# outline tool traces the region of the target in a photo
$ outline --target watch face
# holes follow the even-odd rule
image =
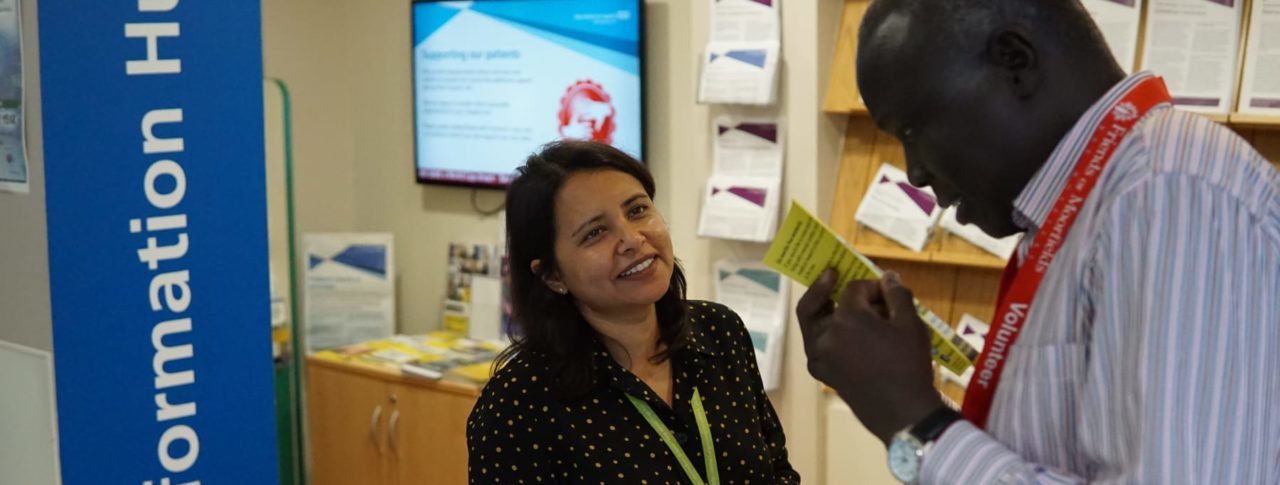
[[[895,436],[888,450],[889,469],[895,478],[904,483],[915,483],[918,479],[921,458],[920,456],[921,446],[914,438],[907,436]]]

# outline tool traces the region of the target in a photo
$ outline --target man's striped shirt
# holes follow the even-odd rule
[[[1025,326],[1010,353],[985,432],[962,420],[948,429],[925,457],[922,484],[1052,483],[1280,484],[1280,174],[1244,140],[1212,121],[1162,105],[1147,114],[1121,144],[1085,205],[1038,291]],[[1084,114],[1015,202],[1015,220],[1028,231],[1021,252],[1040,228],[1094,129],[1125,90],[1152,74],[1139,73],[1121,82]]]

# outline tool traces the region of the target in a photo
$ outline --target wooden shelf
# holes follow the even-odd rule
[[[1198,114],[1216,122],[1236,128],[1280,131],[1280,115],[1265,115],[1246,113],[1233,113],[1229,114],[1211,113],[1197,113]],[[869,116],[866,106],[858,99],[855,105],[843,106],[836,110],[829,109],[824,105],[824,111],[831,113],[838,113],[859,116]]]
[[[1270,115],[1263,115],[1243,113],[1234,113],[1228,116],[1228,124],[1234,127],[1243,128],[1251,128],[1271,130],[1280,130],[1280,116]]]
[[[932,261],[931,253],[925,252],[918,252],[905,248],[863,244],[855,244],[856,249],[868,257],[875,259],[890,259],[894,260],[927,263]]]
[[[1216,113],[1191,112],[1205,117],[1216,122],[1226,125],[1233,128],[1242,129],[1280,130],[1280,115],[1265,115],[1237,112],[1228,114]]]
[[[998,270],[1003,270],[1008,262],[993,255],[987,254],[970,254],[951,252],[935,252],[932,256],[932,262],[941,264]]]
[[[927,250],[923,252],[918,252],[902,247],[893,247],[865,244],[856,244],[856,250],[873,259],[884,259],[920,263],[928,263],[984,269],[1002,270],[1007,263],[1003,260],[990,254],[973,254],[961,252],[942,250]]]
[[[1205,117],[1213,121],[1223,124],[1229,124],[1229,115],[1225,114],[1217,113],[1208,113],[1194,112],[1194,113]]]

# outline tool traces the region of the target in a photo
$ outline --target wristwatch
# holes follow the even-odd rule
[[[943,405],[916,424],[900,431],[893,436],[888,449],[888,462],[891,473],[896,479],[905,484],[913,484],[918,483],[923,460],[926,452],[951,424],[963,418],[959,413],[949,407]]]

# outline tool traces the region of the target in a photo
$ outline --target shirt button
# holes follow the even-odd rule
[[[682,432],[680,432],[675,434],[676,440],[681,444],[685,444],[688,438],[686,433]]]

